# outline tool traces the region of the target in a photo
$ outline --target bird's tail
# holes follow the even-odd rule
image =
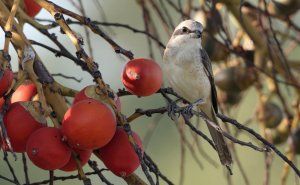
[[[231,174],[230,166],[231,168],[232,162],[232,157],[228,147],[226,143],[223,135],[219,132],[211,125],[208,122],[207,124],[208,128],[212,138],[215,144],[217,152],[219,156],[221,163],[227,167]],[[214,110],[212,106],[210,111],[201,109],[211,120],[213,122],[217,125],[219,125],[218,120],[217,118]]]

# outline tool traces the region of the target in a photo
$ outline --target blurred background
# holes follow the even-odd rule
[[[265,173],[265,154],[243,146],[235,145],[236,153],[243,168],[243,174],[235,161],[233,165],[233,175],[229,178],[226,169],[220,165],[217,154],[207,142],[198,137],[201,149],[197,149],[191,129],[181,124],[173,122],[165,113],[164,115],[155,115],[149,118],[144,116],[137,119],[131,123],[132,129],[140,135],[144,142],[145,150],[153,159],[163,174],[175,184],[194,185],[194,184],[221,185],[234,184],[238,185],[243,184],[255,185],[264,183]],[[86,16],[96,21],[125,24],[139,30],[145,30],[143,14],[139,1],[127,0],[120,1],[116,0],[105,1],[97,0],[83,1]],[[122,70],[128,59],[120,54],[116,54],[111,46],[101,37],[90,32],[90,39],[93,52],[93,58],[98,65],[104,79],[116,92],[124,87],[121,81]],[[154,42],[152,44],[153,55],[149,51],[148,37],[144,34],[136,33],[122,27],[108,26],[99,25],[101,29],[123,48],[132,51],[135,58],[153,58],[158,64],[162,64],[162,53],[163,49]],[[71,61],[63,57],[57,57],[52,53],[38,46],[33,46],[50,73],[61,73],[81,79],[81,83],[59,77],[54,78],[68,87],[79,90],[93,83],[93,79],[88,73],[83,71]],[[248,123],[247,126],[261,133],[258,121],[255,117],[260,98],[255,85],[251,84],[243,93],[238,103],[231,107],[224,108],[225,114],[237,120],[241,123]],[[166,102],[160,94],[147,97],[125,96],[121,97],[122,113],[128,117],[138,108],[147,109],[165,106]],[[148,1],[146,1],[153,23],[156,27],[156,37],[166,46],[170,36],[165,30],[160,18]],[[273,154],[273,161],[270,168],[270,185],[279,185],[284,164],[283,160]],[[29,39],[35,40],[55,48],[55,46],[51,41],[27,23],[24,28],[24,32]],[[228,33],[233,38],[238,35],[238,31],[230,28],[239,25],[234,17],[227,12],[224,7],[216,7],[227,16],[222,20],[228,29]],[[48,173],[31,164],[28,159],[30,178],[31,182],[37,182],[48,178]],[[61,34],[59,28],[52,28],[49,33],[56,33],[59,41],[71,52],[75,55],[75,48],[66,35]],[[16,161],[9,155],[10,160],[20,181],[24,183],[23,167],[20,155]],[[53,2],[76,13],[81,14],[74,4],[79,5],[78,1],[65,1],[53,0]],[[84,48],[89,53],[86,34],[83,25],[70,24],[71,28],[82,37],[85,43]],[[233,64],[232,60],[239,61],[236,56],[226,56],[226,62],[214,62],[215,72]],[[166,7],[175,26],[182,20],[182,16],[165,1]],[[237,137],[245,141],[249,141],[258,146],[263,145],[248,133],[241,131]],[[122,179],[105,170],[103,173],[112,184],[127,184]],[[280,84],[286,102],[290,105],[296,93],[292,90],[288,93],[285,86]],[[0,175],[12,178],[5,162],[0,161]],[[288,58],[299,61],[299,40]],[[194,147],[192,152],[186,145],[182,145],[182,140],[179,129],[184,132],[187,140]],[[75,185],[83,183],[79,179],[63,181],[56,181],[55,184],[64,185],[71,184]],[[12,67],[15,72],[18,68],[16,53],[11,47]],[[43,9],[35,18],[53,20],[50,14]],[[285,184],[291,185],[296,183],[297,176],[291,171]],[[284,153],[287,148],[287,140],[276,146]],[[90,177],[93,184],[105,184],[95,175]],[[243,41],[244,46],[243,51],[249,48],[253,49],[252,41]],[[208,134],[205,124],[201,121],[199,129]],[[299,14],[293,16],[294,23],[299,27]],[[140,167],[136,173],[147,182],[147,181]],[[55,171],[56,176],[70,175],[70,173]],[[275,22],[276,29],[284,29],[280,23]],[[233,126],[228,125],[233,136],[236,130]],[[0,179],[0,185],[9,185],[7,181]],[[105,168],[99,159],[92,158],[99,162],[99,168]],[[199,1],[193,1],[193,7],[199,7]],[[194,9],[190,15],[194,17],[199,12]],[[87,164],[83,169],[87,172],[91,171]],[[3,31],[1,34],[0,43],[4,42]],[[222,42],[222,34],[215,37]],[[281,105],[279,99],[275,97],[274,101]],[[172,1],[177,7],[179,1]],[[257,1],[250,1],[256,6]],[[163,87],[169,87],[166,82]],[[193,119],[195,125],[198,119]],[[183,5],[188,1],[181,1]],[[209,160],[214,160],[213,165]],[[247,183],[243,175],[246,175]],[[162,180],[160,184],[166,184]],[[0,156],[3,157],[2,151]]]

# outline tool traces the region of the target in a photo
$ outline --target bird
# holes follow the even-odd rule
[[[218,113],[217,93],[214,80],[210,58],[201,44],[201,39],[204,28],[203,28],[202,24],[194,20],[189,19],[181,22],[175,29],[169,41],[168,42],[164,51],[162,66],[163,71],[170,85],[176,93],[185,99],[190,102],[201,102],[196,105],[202,112],[206,114],[210,121],[218,125],[219,125],[216,114]],[[216,130],[211,124],[207,124],[210,133],[220,160],[221,164],[226,166],[231,175],[231,168],[233,161],[230,151],[225,141],[223,134]]]

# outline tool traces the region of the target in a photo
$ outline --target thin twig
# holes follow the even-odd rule
[[[8,178],[4,176],[0,175],[0,179],[2,179],[9,182],[13,184],[15,184],[15,181]],[[27,184],[26,183],[26,185],[27,185]]]
[[[61,77],[67,79],[71,79],[79,83],[82,81],[82,77],[81,79],[77,79],[76,77],[70,76],[65,75],[61,73],[53,73],[51,74],[54,78],[56,76]]]
[[[152,33],[150,32],[154,30],[150,28],[153,28],[152,22],[148,8],[147,8],[144,0],[141,0],[140,3],[141,8],[143,13],[143,21],[145,29],[145,31],[148,33]],[[150,58],[154,58],[154,56],[152,44],[151,40],[148,36],[147,38],[147,42],[149,51],[149,56]]]
[[[232,145],[232,149],[234,152],[235,153],[234,158],[235,162],[240,170],[242,177],[245,183],[245,185],[250,185],[250,183],[246,173],[243,167],[239,157],[237,154],[237,153],[236,149],[234,145]]]
[[[184,143],[182,139],[180,141],[180,158],[179,173],[179,183],[177,184],[182,185],[183,185],[185,176],[185,172],[186,160],[186,152]]]
[[[160,22],[161,20],[162,25],[164,28],[164,29],[168,35],[171,35],[171,32],[166,20],[162,12],[159,8],[159,7],[154,0],[151,0],[149,1],[152,6],[156,12],[159,17]]]
[[[86,65],[84,65],[84,62],[73,55],[68,51],[57,41],[56,37],[51,34],[48,31],[44,32],[43,30],[42,34],[43,33],[55,43],[60,49],[60,51],[50,47],[46,45],[36,41],[32,40],[29,41],[34,45],[37,45],[42,47],[50,51],[55,54],[56,58],[57,57],[63,56],[73,61],[77,65],[81,67],[84,70],[90,73],[91,74],[89,70],[88,70]]]
[[[131,128],[128,122],[123,125],[122,125],[124,130],[126,133],[130,142],[130,143],[134,149],[139,159],[141,167],[147,179],[150,184],[151,185],[155,185],[154,181],[150,174],[148,170],[149,170],[147,164],[146,166],[146,162],[143,159],[143,154],[142,150],[139,145],[135,142],[132,132]]]
[[[204,149],[202,145],[201,147],[201,144],[197,134],[191,130],[191,133],[195,143],[197,149],[200,154],[205,160],[206,161],[216,168],[218,167],[218,165],[209,155],[205,150],[205,147]],[[199,131],[199,119],[201,118],[197,117],[197,123],[196,127]]]
[[[189,126],[191,130],[200,136],[208,142],[212,147],[212,148],[216,150],[216,148],[214,142],[209,138],[202,132],[195,127],[196,126],[193,126],[189,120],[190,119],[186,116],[188,115],[182,114],[183,117],[185,121],[185,124]]]
[[[54,185],[54,172],[55,171],[51,170],[49,172],[49,185]]]
[[[78,179],[79,177],[78,173],[77,175],[63,176],[54,176],[53,179],[55,181],[64,181],[72,179]],[[36,182],[29,184],[32,185],[36,185],[47,184],[51,181],[49,180],[43,180],[45,181]],[[94,175],[98,173],[96,172],[89,172],[84,174],[87,176]],[[24,184],[22,185],[26,185],[28,184]],[[111,183],[110,185],[112,185]]]
[[[12,176],[13,176],[13,180],[16,185],[20,185],[19,181],[15,173],[14,169],[11,165],[9,161],[7,152],[2,152],[4,153],[4,157],[3,158],[7,165]]]
[[[125,56],[130,59],[133,59],[133,53],[130,51],[123,48],[113,40],[106,34],[95,24],[90,19],[90,18],[85,17],[68,10],[52,2],[46,2],[48,3],[38,1],[37,3],[42,3],[39,5],[51,5],[54,7],[47,7],[52,10],[56,9],[55,10],[56,12],[60,12],[60,18],[62,18],[61,21],[63,18],[63,14],[67,15],[79,21],[82,25],[86,25],[90,30],[101,37],[109,43],[112,47],[116,53],[119,53]],[[68,24],[63,20],[64,23],[61,24]]]
[[[25,178],[26,185],[29,185],[30,183],[29,175],[28,174],[28,170],[27,161],[25,153],[22,153],[22,157],[23,167]]]
[[[270,143],[259,134],[252,129],[245,126],[239,123],[235,120],[224,115],[220,114],[216,115],[224,122],[229,123],[233,125],[239,129],[245,130],[246,131],[251,134],[257,139],[262,142],[262,143],[270,148],[283,160],[293,169],[298,176],[299,177],[300,177],[300,173],[299,169],[295,166],[293,162],[291,161],[281,152],[272,144]]]
[[[94,58],[92,46],[90,35],[89,31],[86,26],[85,28],[84,26],[84,29],[85,33],[88,46],[89,50],[89,51],[91,58]],[[79,0],[80,8],[81,9],[79,9],[84,17],[86,17],[86,13],[83,5],[82,0]]]
[[[102,171],[108,170],[106,169],[99,169],[98,167],[98,163],[97,165],[96,161],[93,161],[89,160],[88,163],[90,167],[94,170],[93,174],[97,174],[101,181],[105,183],[107,185],[114,185],[108,181],[102,173]]]
[[[162,174],[155,163],[151,158],[145,151],[144,154],[144,160],[148,167],[149,167],[150,171],[154,172],[156,174],[162,179],[169,185],[174,185],[166,176]]]
[[[135,28],[129,25],[120,23],[104,22],[96,21],[92,21],[93,24],[95,24],[103,26],[119,27],[122,28],[127,29],[135,33],[138,33],[146,35],[148,37],[154,41],[163,49],[165,48],[165,45],[157,38],[151,34],[146,31]],[[69,24],[82,24],[81,22],[75,21],[70,20],[72,19],[68,19],[65,21]],[[37,20],[44,21],[49,21],[54,24],[54,28],[55,27],[58,25],[51,20],[43,19],[39,19]]]
[[[148,124],[148,128],[143,139],[143,141],[144,149],[146,150],[153,135],[155,131],[160,123],[160,122],[163,117],[163,115],[156,115],[156,117],[154,117],[152,121]]]
[[[159,0],[161,7],[167,18],[170,26],[171,26],[171,28],[173,31],[175,27],[173,21],[169,12],[164,3],[166,1],[162,0]]]
[[[245,183],[245,185],[250,185],[250,183],[246,173],[243,167],[239,157],[237,153],[236,146],[232,143],[230,143],[230,147],[232,151],[234,160],[238,167],[240,171],[242,177]],[[227,124],[225,124],[226,131],[231,134],[229,127],[229,125]],[[228,178],[230,178],[232,177],[227,175]],[[238,136],[234,135],[235,138],[238,138],[236,137]]]
[[[182,16],[182,19],[190,18],[189,15],[187,15],[182,11],[180,7],[176,6],[176,4],[171,0],[165,0],[168,4]]]

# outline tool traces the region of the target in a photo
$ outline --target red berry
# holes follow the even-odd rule
[[[3,96],[9,88],[13,80],[13,73],[10,69],[6,69],[4,72],[3,76],[0,75],[0,79],[1,77],[0,82],[0,96]],[[0,73],[1,75],[1,72],[3,72],[2,70]]]
[[[39,129],[32,134],[28,140],[26,150],[28,156],[31,161],[37,166],[43,169],[48,170],[53,170],[58,169],[66,165],[70,159],[71,155],[71,150],[66,144],[62,142],[62,135],[60,130],[56,128],[45,127]]]
[[[122,75],[122,81],[127,90],[133,94],[137,95],[138,96],[148,96],[153,94],[159,90],[161,86],[163,79],[162,71],[160,67],[157,63],[152,60],[148,59],[141,58],[137,59],[134,59],[128,62],[125,66]]]
[[[26,144],[28,139],[32,133],[43,126],[40,122],[33,117],[28,110],[26,110],[27,107],[22,105],[22,104],[18,102],[12,104],[9,109],[4,116],[4,119],[3,119],[5,127],[13,149],[13,151],[18,152],[25,152],[26,150]]]
[[[118,128],[112,140],[106,145],[98,150],[97,151],[99,154],[100,158],[108,169],[114,173],[115,175],[123,177],[127,176],[131,174],[137,169],[140,164],[139,158],[130,142],[127,134],[123,129],[119,128]],[[142,142],[139,136],[134,132],[132,132],[134,138],[138,145],[141,149],[143,154],[144,149],[143,148]]]
[[[97,94],[96,90],[96,86],[94,85],[89,85],[84,88],[78,93],[76,95],[74,99],[73,104],[74,104],[82,100],[89,99],[93,99],[98,100],[104,103],[107,103],[108,105],[107,99],[103,97],[98,94]],[[120,100],[116,93],[114,92],[110,89],[114,94],[115,97],[114,100],[116,104],[117,110],[120,111],[121,109],[121,105]]]
[[[90,150],[99,148],[103,146],[109,142],[112,138],[115,132],[116,128],[116,120],[115,116],[106,104],[102,103],[99,101],[91,99],[87,99],[79,102],[71,106],[67,111],[64,116],[62,123],[62,130],[67,139],[68,143],[75,148],[86,150]]]
[[[35,94],[36,96],[37,91],[36,86],[30,81],[24,81],[26,82],[19,86],[13,94],[11,98],[11,103],[22,101],[30,101]]]
[[[92,154],[92,150],[80,150],[76,149],[75,152],[78,156],[80,161],[81,166],[84,166],[88,161]],[[69,161],[66,165],[61,168],[60,169],[60,170],[70,172],[68,171],[73,171],[77,170],[77,167],[76,162],[73,158],[72,156]]]
[[[35,0],[24,0],[25,6],[25,10],[27,14],[31,17],[33,17],[39,13],[42,7],[38,5],[38,4],[33,1]]]

